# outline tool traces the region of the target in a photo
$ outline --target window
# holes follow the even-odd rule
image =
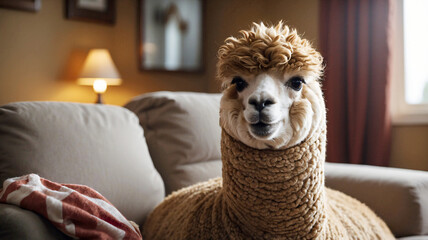
[[[392,62],[392,95],[391,93],[392,117],[393,123],[398,124],[428,124],[428,0],[397,0],[393,17]]]
[[[404,62],[405,84],[405,99],[408,104],[415,104],[428,103],[428,21],[428,1],[424,0],[404,0],[403,5],[403,19],[404,41]]]

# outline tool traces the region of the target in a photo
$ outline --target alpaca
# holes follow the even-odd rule
[[[268,27],[263,24],[255,24],[249,31],[241,31],[241,36],[228,38],[218,52],[218,76],[222,82],[223,92],[220,107],[220,124],[222,128],[221,147],[223,168],[221,178],[214,179],[182,189],[171,194],[151,213],[143,229],[144,239],[357,239],[395,239],[386,224],[364,204],[342,193],[325,187],[324,180],[324,170],[326,135],[326,111],[319,81],[323,72],[322,56],[313,49],[308,41],[300,37],[295,30],[291,30],[281,22],[275,26]]]

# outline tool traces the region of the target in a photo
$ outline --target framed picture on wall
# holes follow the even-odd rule
[[[19,10],[30,11],[35,12],[40,10],[41,6],[41,0],[0,0],[0,7],[5,8],[7,8]]]
[[[115,24],[115,0],[66,0],[66,7],[65,11],[67,19],[78,20],[92,22],[107,24]]]
[[[205,0],[139,0],[139,25],[139,63],[141,71],[155,71],[184,72],[189,73],[202,72],[204,68],[204,58],[203,54],[204,34],[204,10]]]

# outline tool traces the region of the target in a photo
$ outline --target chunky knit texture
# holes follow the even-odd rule
[[[257,24],[249,31],[241,31],[242,36],[238,38],[228,38],[219,51],[218,75],[222,81],[224,89],[220,110],[220,125],[223,129],[221,142],[222,160],[222,177],[188,187],[171,194],[151,213],[143,229],[143,235],[145,240],[160,239],[286,239],[377,240],[395,239],[384,222],[364,204],[342,193],[326,188],[324,182],[324,170],[326,135],[326,113],[321,89],[316,79],[319,79],[323,68],[321,55],[310,46],[309,42],[299,37],[296,31],[292,31],[281,23],[272,28]],[[244,107],[242,96],[238,92],[232,78],[241,74],[254,76],[271,71],[291,75],[301,74],[309,79],[300,92],[283,97],[292,101],[291,107],[287,108],[289,115],[281,130],[287,129],[288,123],[291,127],[284,134],[269,138],[269,144],[251,136],[248,129],[248,122],[243,115]],[[287,146],[283,141],[290,141],[290,135],[301,137]]]
[[[324,186],[325,130],[325,121],[309,139],[298,145],[284,150],[260,150],[251,148],[232,138],[223,130],[221,143],[223,167],[222,177],[188,187],[171,194],[152,212],[143,229],[145,239],[335,239],[384,239],[395,239],[384,222],[373,213],[368,207],[356,200],[340,192],[329,189]]]

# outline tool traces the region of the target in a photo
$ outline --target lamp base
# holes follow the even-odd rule
[[[98,104],[103,104],[102,95],[101,93],[97,93],[97,99],[95,103]]]

